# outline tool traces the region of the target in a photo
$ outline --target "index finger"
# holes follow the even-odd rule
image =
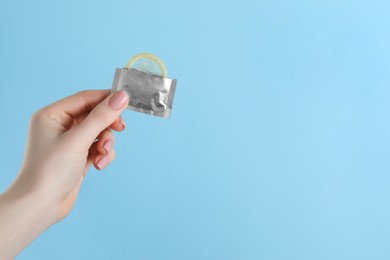
[[[74,117],[78,116],[90,111],[97,105],[101,102],[108,96],[110,95],[111,91],[107,89],[105,90],[87,90],[81,91],[75,94],[68,97],[62,99],[46,107],[46,109],[51,110],[64,112],[68,114],[69,116]]]

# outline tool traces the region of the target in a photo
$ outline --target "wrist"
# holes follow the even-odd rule
[[[21,212],[28,212],[34,215],[43,215],[41,223],[42,224],[49,226],[55,223],[57,214],[56,207],[56,202],[53,196],[49,193],[48,189],[46,189],[41,185],[36,185],[34,181],[29,178],[27,178],[33,174],[21,172],[16,180],[7,191],[5,195],[7,196],[8,200],[13,202],[17,206],[23,207]]]
[[[44,195],[31,189],[26,190],[16,181],[5,193],[0,196],[0,259],[10,259],[14,257],[18,254],[38,236],[55,222],[55,218],[56,214],[54,208],[49,201],[44,199]]]

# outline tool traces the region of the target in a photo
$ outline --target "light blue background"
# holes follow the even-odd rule
[[[0,52],[1,120],[1,171],[0,188],[3,192],[16,176],[23,158],[29,118],[34,111],[65,96],[84,89],[111,88],[115,67],[123,67],[132,56],[143,51],[155,53],[165,61],[170,76],[177,78],[179,82],[171,121],[129,111],[123,113],[129,129],[117,136],[118,156],[113,164],[102,173],[92,170],[85,182],[74,210],[64,221],[52,227],[22,253],[18,259],[315,259],[390,259],[390,119],[390,1],[369,0],[225,1],[68,1],[0,1]]]

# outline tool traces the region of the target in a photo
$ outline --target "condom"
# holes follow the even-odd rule
[[[166,77],[167,73],[166,68],[163,62],[156,56],[150,53],[140,53],[132,58],[128,63],[126,67],[128,69],[132,68],[149,73],[162,76],[162,77]]]
[[[168,78],[166,68],[163,62],[155,55],[148,53],[142,53],[132,57],[125,68],[117,68],[115,74],[112,86],[112,91],[125,91],[129,97],[128,109],[134,111],[165,118],[170,118],[176,88],[177,80],[175,79]]]

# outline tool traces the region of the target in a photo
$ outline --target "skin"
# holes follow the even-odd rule
[[[103,169],[113,161],[116,153],[114,148],[115,138],[113,131],[123,131],[126,127],[121,115],[128,103],[128,96],[123,92],[112,93],[108,90],[83,91],[63,99],[40,110],[33,115],[31,119],[27,146],[24,161],[18,176],[9,189],[0,196],[0,259],[12,259],[16,256],[37,237],[48,228],[68,215],[75,202],[84,179],[92,164],[99,170]]]

